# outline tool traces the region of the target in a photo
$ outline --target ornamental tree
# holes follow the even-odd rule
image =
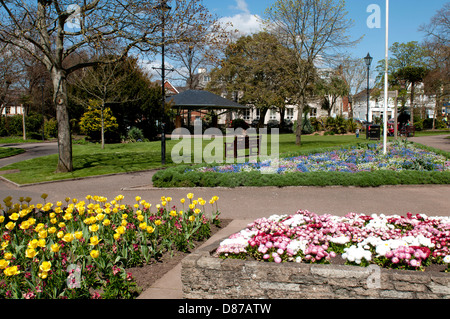
[[[353,26],[353,21],[347,17],[344,0],[278,0],[266,10],[266,25],[277,38],[288,46],[293,51],[292,60],[295,64],[287,76],[293,79],[294,91],[297,95],[293,98],[298,108],[297,123],[302,123],[303,110],[307,105],[312,92],[311,87],[316,78],[315,69],[318,64],[333,61],[339,53],[340,49],[347,48],[357,42],[349,39],[348,30]],[[296,129],[296,144],[301,145],[301,124]]]
[[[28,53],[44,65],[50,74],[53,87],[53,98],[58,124],[58,139],[59,159],[56,172],[69,172],[73,170],[71,137],[68,108],[67,81],[68,76],[78,70],[97,65],[116,62],[134,52],[155,53],[161,44],[163,25],[167,31],[164,38],[166,43],[172,43],[184,40],[189,29],[189,38],[196,36],[192,32],[192,27],[203,22],[197,18],[206,10],[197,0],[170,0],[173,9],[170,15],[163,20],[162,15],[167,13],[162,10],[167,0],[125,0],[41,0],[33,1],[11,0],[0,0],[0,42],[14,46]],[[101,54],[91,54],[89,59],[82,59],[82,53],[87,51]],[[115,53],[113,58],[104,60],[103,56]]]

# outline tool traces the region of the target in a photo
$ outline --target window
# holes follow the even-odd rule
[[[250,120],[250,111],[249,109],[245,109],[244,112],[244,120]]]
[[[292,120],[294,117],[294,109],[292,108],[287,108],[286,111],[286,119],[288,120]]]
[[[317,117],[317,109],[315,108],[311,108],[310,113],[310,117]]]
[[[270,112],[270,120],[276,120],[276,109],[271,109]]]

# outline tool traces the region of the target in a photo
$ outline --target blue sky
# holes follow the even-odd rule
[[[372,66],[376,65],[377,61],[384,59],[385,55],[385,8],[386,0],[347,0],[346,5],[348,13],[348,17],[354,20],[354,26],[349,32],[355,39],[365,35],[364,39],[354,48],[351,51],[352,56],[364,58],[369,51],[374,58],[374,62]],[[389,9],[389,45],[395,42],[423,41],[424,34],[418,31],[419,26],[425,23],[429,23],[431,17],[449,0],[390,0]],[[253,31],[257,30],[258,24],[255,16],[263,17],[265,9],[275,2],[275,0],[203,0],[203,4],[213,13],[227,21],[233,21],[234,26],[244,31]],[[372,12],[367,12],[367,7],[372,4],[378,5],[381,10],[381,28],[371,28],[367,27],[367,20]]]

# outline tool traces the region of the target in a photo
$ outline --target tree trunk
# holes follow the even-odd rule
[[[410,102],[410,107],[411,111],[410,118],[411,126],[415,125],[414,124],[414,100],[415,84],[413,81],[411,84]]]
[[[72,151],[72,144],[68,109],[67,86],[67,80],[64,71],[59,70],[54,67],[51,72],[54,91],[54,101],[56,108],[56,113],[58,125],[58,148],[59,158],[56,173],[73,172]]]
[[[105,145],[104,122],[104,109],[105,105],[103,101],[102,103],[101,110],[101,147],[103,150]]]
[[[298,104],[297,113],[297,121],[296,136],[296,145],[300,146],[301,145],[301,141],[303,116],[303,107],[304,109],[303,101],[299,106]]]

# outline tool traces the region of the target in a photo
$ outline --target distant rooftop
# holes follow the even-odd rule
[[[181,93],[167,98],[167,103],[173,103],[173,108],[192,109],[248,109],[248,106],[241,105],[233,101],[224,98],[220,96],[207,91],[199,90],[188,90]]]

